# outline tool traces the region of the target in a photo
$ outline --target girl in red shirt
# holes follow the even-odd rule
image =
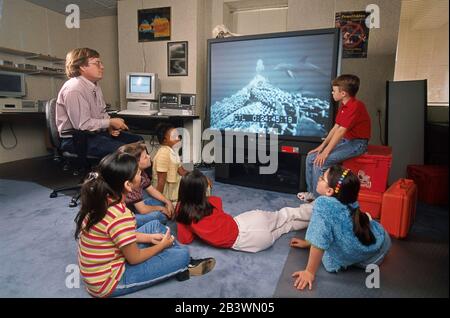
[[[234,217],[224,212],[221,199],[215,196],[207,197],[208,179],[198,170],[193,170],[185,175],[181,180],[179,190],[179,199],[176,209],[176,217],[178,233],[177,237],[180,243],[187,244],[191,243],[196,236],[208,244],[216,247],[227,248],[249,252],[257,252],[269,248],[280,236],[293,230],[299,230],[307,227],[311,216],[312,204],[303,204],[296,208],[286,207],[274,212],[255,210],[246,212]]]

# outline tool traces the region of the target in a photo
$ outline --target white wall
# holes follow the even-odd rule
[[[0,21],[0,46],[20,50],[53,55],[64,58],[67,51],[75,45],[78,45],[78,30],[65,28],[65,17],[62,15],[22,0],[4,0],[3,4],[2,17]],[[0,163],[40,156],[48,154],[45,138],[45,121],[33,121],[24,123],[14,122],[12,126],[18,140],[17,147],[8,151],[0,147]],[[43,76],[26,76],[27,94],[24,98],[35,100],[46,100],[56,95],[65,79]],[[7,146],[14,145],[14,139],[7,124],[2,124],[2,141]],[[22,58],[11,55],[2,54],[0,57],[19,63],[26,61]],[[30,64],[45,65],[52,66],[46,62],[33,60]]]
[[[395,68],[395,80],[412,80],[427,79],[428,89],[428,103],[448,106],[449,100],[449,5],[448,0],[417,0],[413,1],[403,1],[400,25],[396,67]]]
[[[111,104],[113,108],[118,109],[120,104],[120,96],[119,92],[120,82],[119,74],[118,41],[118,35],[117,16],[108,16],[102,17],[81,20],[79,40],[80,46],[92,48],[99,52],[100,56],[105,68],[103,79],[99,83],[104,94],[106,103]]]
[[[269,8],[271,9],[255,10],[245,10],[232,13],[232,28],[235,33],[244,35],[253,34],[259,34],[279,32],[287,32],[287,20],[288,8]]]
[[[65,23],[65,16],[23,0],[4,0],[0,22],[0,46],[15,49],[51,55],[64,58],[67,52],[76,47],[90,47],[100,52],[106,68],[104,79],[100,82],[107,102],[117,106],[119,98],[118,87],[118,58],[117,35],[117,17],[105,17],[81,20],[80,29],[67,29]],[[18,140],[17,148],[6,150],[0,147],[0,163],[41,156],[48,154],[44,121],[34,121],[26,124],[18,122],[13,122],[13,128]],[[27,75],[26,80],[27,94],[24,99],[39,100],[47,100],[57,95],[61,87],[66,79],[43,76],[35,76]],[[14,139],[7,125],[2,125],[2,141],[8,146],[14,145]],[[0,53],[0,59],[7,59],[19,63],[25,62],[24,58]],[[34,60],[29,64],[49,66],[53,65],[46,62]]]
[[[159,77],[161,86],[161,92],[170,92],[193,93],[197,93],[197,69],[199,61],[197,56],[203,56],[198,51],[198,35],[200,31],[198,23],[199,17],[199,3],[204,3],[204,1],[192,0],[123,0],[118,3],[118,34],[119,56],[120,98],[122,107],[126,106],[125,91],[125,74],[128,72],[157,72]],[[141,9],[157,8],[160,7],[171,7],[171,37],[170,41],[138,42],[137,21],[137,12]],[[167,76],[167,42],[172,42],[174,41],[188,41],[188,76]],[[203,105],[198,105],[198,111],[202,111]]]

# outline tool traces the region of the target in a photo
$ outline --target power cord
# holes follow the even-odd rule
[[[3,127],[1,123],[0,124],[0,144],[5,150],[9,150],[13,149],[17,146],[18,142],[17,138],[15,134],[11,123],[8,123],[9,125],[10,130],[12,135],[14,139],[14,145],[10,146],[5,146],[2,135],[3,131]]]

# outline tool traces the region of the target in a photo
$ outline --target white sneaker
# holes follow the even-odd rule
[[[297,198],[302,201],[307,202],[311,202],[315,200],[315,197],[313,193],[309,192],[300,192],[297,194]]]

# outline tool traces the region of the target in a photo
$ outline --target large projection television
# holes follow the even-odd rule
[[[282,140],[291,140],[320,142],[331,128],[334,120],[333,105],[331,93],[331,81],[338,74],[340,57],[340,36],[339,29],[320,29],[322,30],[301,31],[245,36],[208,40],[208,81],[206,117],[210,128],[221,131],[228,130],[246,133],[267,134],[274,133]]]

